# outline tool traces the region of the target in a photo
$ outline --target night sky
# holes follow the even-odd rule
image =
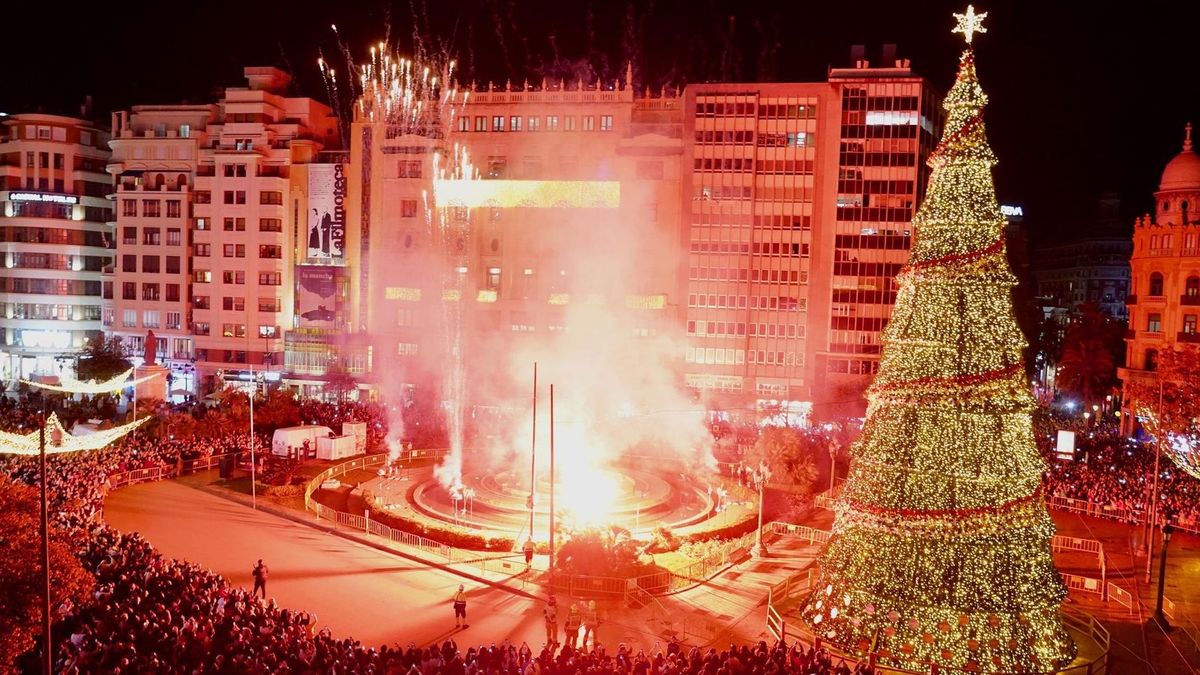
[[[414,30],[458,56],[464,80],[529,81],[594,72],[609,80],[623,74],[625,60],[633,58],[638,87],[705,81],[820,81],[829,66],[848,66],[850,45],[866,44],[868,58],[877,63],[882,43],[897,43],[897,53],[943,90],[951,84],[962,40],[950,34],[952,11],[964,11],[965,0],[919,2],[706,0],[449,0],[300,2],[204,0],[200,2],[21,2],[5,9],[0,54],[8,72],[0,92],[0,111],[77,113],[84,96],[94,96],[96,115],[107,123],[107,112],[135,104],[211,101],[219,87],[240,84],[243,65],[278,65],[295,73],[298,93],[326,98],[315,62],[322,49],[329,60],[338,52],[331,22],[360,59],[389,24],[401,44],[411,44]],[[985,2],[976,9],[990,12],[985,24],[990,32],[976,39],[980,78],[992,101],[986,113],[990,140],[1000,159],[996,174],[1000,201],[1024,206],[1034,239],[1060,238],[1092,227],[1097,198],[1106,191],[1120,194],[1126,221],[1148,209],[1164,163],[1180,151],[1184,122],[1200,123],[1200,3],[1186,1],[1122,3],[1120,11],[1100,8],[1096,2]]]

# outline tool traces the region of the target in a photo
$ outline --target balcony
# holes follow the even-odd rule
[[[1138,299],[1138,295],[1128,295],[1125,299],[1125,304],[1128,306],[1136,306]]]
[[[1185,294],[1180,296],[1180,306],[1200,306],[1200,295],[1191,295]]]
[[[1200,333],[1180,331],[1182,332],[1177,333],[1177,342],[1181,343],[1196,344],[1200,344]]]

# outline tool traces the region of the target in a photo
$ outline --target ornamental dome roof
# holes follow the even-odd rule
[[[1192,126],[1189,122],[1185,128],[1185,139],[1182,152],[1170,161],[1166,166],[1163,172],[1159,187],[1159,191],[1188,190],[1200,190],[1200,156],[1193,152],[1191,136]]]

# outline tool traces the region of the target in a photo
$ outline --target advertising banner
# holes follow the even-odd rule
[[[307,257],[311,259],[326,259],[343,258],[345,254],[345,218],[346,178],[341,164],[313,164],[309,166],[308,183],[308,207],[306,237]]]
[[[297,314],[300,328],[314,328],[335,329],[340,326],[343,278],[344,268],[330,266],[302,265],[297,267]]]

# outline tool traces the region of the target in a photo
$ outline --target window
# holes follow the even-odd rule
[[[143,328],[158,328],[161,326],[160,321],[161,312],[155,310],[148,310],[143,312]]]
[[[240,285],[245,283],[245,271],[225,271],[223,274],[223,283],[230,284]]]
[[[246,329],[244,324],[223,324],[222,333],[222,337],[232,337],[243,338],[246,334]]]
[[[122,227],[122,244],[127,245],[136,245],[137,241],[137,227]]]
[[[401,201],[401,207],[402,217],[408,218],[417,217],[417,200],[413,199],[405,199]]]
[[[167,228],[167,245],[172,246],[178,246],[182,244],[181,229],[179,228]]]
[[[224,191],[223,196],[223,200],[225,204],[246,204],[246,191]]]
[[[209,322],[193,322],[193,334],[198,335],[206,336],[210,334],[210,326]],[[200,353],[199,350],[197,354],[199,361],[204,359],[199,359]]]
[[[122,209],[122,216],[129,217],[137,217],[137,202],[133,199],[121,199]]]
[[[488,160],[486,177],[490,179],[500,179],[505,178],[507,171],[507,158],[504,156],[489,156]]]
[[[122,255],[122,272],[137,273],[137,255]]]
[[[141,299],[144,301],[157,301],[160,299],[159,292],[159,284],[155,283],[142,283],[142,294]]]
[[[190,124],[181,124],[179,130],[179,134],[181,138],[190,138]]]
[[[582,131],[593,131],[595,128],[595,117],[589,115],[587,116],[582,116]]]
[[[208,218],[198,218],[194,221],[196,222],[195,229],[203,231],[209,229]]]
[[[258,312],[276,313],[280,311],[280,304],[278,299],[274,298],[259,298],[258,303]]]
[[[1162,296],[1164,291],[1164,284],[1163,275],[1160,273],[1156,272],[1151,274],[1149,284],[1149,296]]]
[[[195,283],[207,283],[211,282],[212,274],[211,276],[211,271],[205,270],[195,270],[193,277]]]
[[[485,116],[475,116],[475,132],[483,132],[487,131],[487,121]]]
[[[223,298],[222,308],[226,311],[245,311],[245,302],[243,297],[231,297],[227,296]]]
[[[230,257],[244,258],[246,249],[245,244],[224,244],[223,249],[223,256],[227,258]]]
[[[122,299],[127,300],[136,300],[136,282],[122,282]]]
[[[259,273],[259,285],[276,286],[281,285],[281,273],[275,272],[265,272],[263,273]]]
[[[601,131],[611,131],[613,128],[613,116],[609,115],[604,115],[600,117],[600,127]]]
[[[127,309],[122,312],[122,327],[131,328],[136,327],[137,319],[137,310]]]
[[[283,199],[282,192],[276,191],[262,191],[260,194],[260,204],[267,205],[283,205]]]
[[[259,225],[259,232],[282,232],[282,220],[278,218],[260,218]]]
[[[533,132],[539,131],[540,125],[540,117],[532,116],[528,118],[528,131]]]
[[[142,211],[144,217],[159,217],[161,214],[160,208],[162,203],[158,200],[142,200]]]
[[[205,310],[210,309],[210,301],[208,296],[195,296],[193,300],[193,306],[197,309]]]
[[[1155,371],[1157,368],[1157,349],[1147,349],[1144,356],[1144,369],[1148,371]]]
[[[277,245],[259,245],[259,258],[276,259],[282,259],[282,247]]]
[[[523,118],[520,116],[511,116],[509,122],[510,127],[510,131],[518,132],[522,130],[522,122]]]
[[[166,312],[166,322],[165,327],[168,329],[175,329],[177,330],[181,328],[181,321],[182,317],[180,312]]]
[[[169,274],[177,274],[181,272],[181,256],[166,256],[165,271]]]
[[[1150,313],[1147,318],[1147,332],[1156,333],[1161,332],[1161,314],[1157,313]]]
[[[1191,276],[1186,279],[1185,284],[1184,295],[1189,298],[1195,298],[1200,297],[1200,277],[1196,276]]]
[[[39,168],[49,168],[49,152],[39,152]],[[41,137],[40,134],[39,132],[39,137]]]
[[[210,257],[211,253],[211,244],[205,243],[198,243],[193,246],[194,250],[194,256],[199,257]]]
[[[223,168],[223,173],[225,177],[247,177],[247,166],[244,164],[235,164],[231,163],[229,164],[225,164]]]
[[[497,115],[492,117],[492,131],[500,132],[504,131],[505,117],[501,115]]]
[[[566,131],[574,131],[576,128],[576,120],[575,116],[564,116],[564,125]]]
[[[143,273],[160,273],[160,257],[156,255],[144,255],[142,259]]]
[[[460,132],[470,132],[470,117],[464,115],[458,117],[457,122],[457,130]]]
[[[148,227],[143,229],[143,245],[161,245],[161,229],[156,227],[152,228]]]
[[[422,178],[422,162],[419,160],[398,160],[398,178]]]
[[[181,204],[180,200],[167,200],[167,217],[172,218],[179,218],[181,215]]]
[[[180,284],[165,284],[165,300],[169,302],[177,302],[181,300],[180,291]]]
[[[1196,334],[1197,324],[1197,314],[1188,314],[1183,316],[1183,333],[1191,335]]]
[[[274,338],[278,337],[278,327],[273,325],[260,325],[258,329],[258,336],[261,338]]]
[[[555,115],[548,115],[546,118],[546,131],[557,131],[559,126],[559,116]]]

